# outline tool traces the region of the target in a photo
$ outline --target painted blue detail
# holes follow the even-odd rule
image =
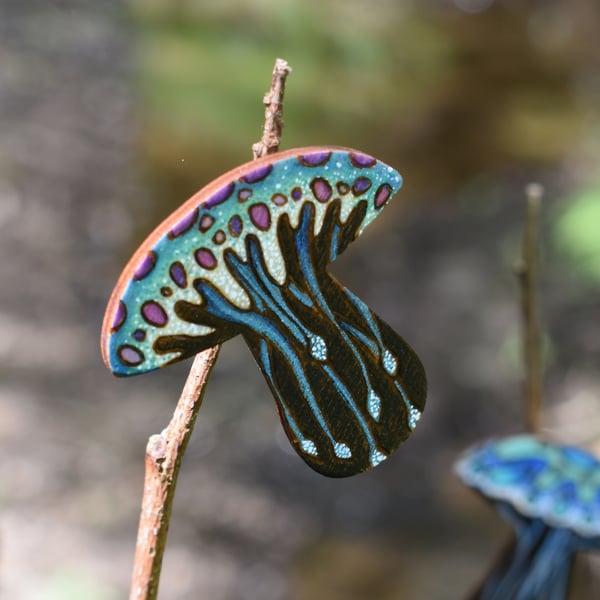
[[[350,324],[345,322],[340,323],[340,327],[346,331],[359,340],[362,344],[370,349],[374,354],[379,355],[379,349],[376,343],[371,340],[370,338],[354,327]]]
[[[333,230],[333,234],[331,239],[330,252],[330,260],[332,263],[336,259],[338,254],[339,240],[340,227],[338,223],[335,223]]]
[[[370,389],[368,399],[368,408],[369,412],[375,421],[379,420],[381,408],[381,398],[372,390]]]
[[[290,414],[288,409],[284,401],[279,392],[278,388],[274,386],[279,403],[282,408],[284,418],[300,442],[304,451],[312,455],[317,455],[316,448],[315,446],[314,451],[308,451],[313,450],[310,444],[314,446],[314,442],[306,439],[295,421]],[[273,381],[273,377],[271,365],[268,353],[268,347],[265,340],[261,340],[260,345],[260,358],[265,374],[269,380]]]
[[[373,467],[377,466],[379,464],[388,458],[387,457],[386,455],[378,451],[375,451],[371,453],[370,458],[370,462]]]
[[[390,351],[386,349],[383,354],[383,365],[386,372],[390,375],[395,375],[397,370],[397,360]]]
[[[337,457],[344,459],[347,459],[351,458],[352,454],[351,450],[346,444],[342,443],[336,443],[334,447],[334,451]]]
[[[300,290],[296,285],[292,284],[288,284],[288,290],[301,302],[310,309],[313,305],[312,301],[309,296]]]
[[[259,332],[264,339],[269,341],[272,345],[278,347],[287,360],[304,393],[306,401],[322,429],[333,444],[337,443],[328,426],[304,373],[301,362],[294,347],[272,322],[258,314],[240,309],[235,307],[220,294],[203,282],[197,287],[207,303],[206,311],[216,317],[226,319],[231,322],[247,326],[253,331]],[[272,374],[269,378],[274,389],[278,389]],[[280,397],[281,402],[285,400]]]
[[[117,331],[111,331],[114,315],[108,315],[103,332],[105,340],[105,359],[115,374],[126,376],[147,372],[174,362],[178,355],[154,353],[153,346],[156,339],[164,335],[186,334],[186,324],[171,316],[167,327],[149,329],[145,340],[136,342],[135,346],[145,358],[138,364],[125,364],[119,359],[118,350],[131,339],[131,333],[140,327],[140,308],[146,300],[159,299],[164,306],[169,308],[181,298],[183,292],[177,290],[167,301],[159,296],[173,261],[183,262],[189,281],[208,275],[193,259],[195,250],[203,246],[214,252],[219,265],[215,272],[221,269],[223,251],[228,248],[237,254],[243,254],[246,233],[260,236],[272,234],[258,231],[252,223],[245,203],[240,204],[236,199],[241,190],[251,191],[252,202],[259,200],[268,204],[274,225],[282,214],[288,214],[292,222],[296,220],[306,198],[310,202],[311,195],[306,191],[311,180],[317,177],[332,181],[353,181],[362,176],[370,178],[373,184],[368,193],[358,198],[349,193],[339,200],[346,209],[368,199],[368,208],[361,226],[361,231],[381,212],[373,206],[373,198],[367,198],[382,184],[390,184],[393,195],[401,188],[402,178],[394,169],[378,161],[368,168],[361,168],[352,163],[350,151],[341,149],[331,149],[329,162],[307,168],[298,158],[304,149],[298,149],[299,154],[273,159],[268,177],[249,183],[240,177],[240,170],[231,171],[231,193],[228,200],[209,206],[215,202],[214,188],[210,185],[196,194],[181,209],[181,222],[186,220],[186,216],[198,211],[197,219],[186,224],[186,231],[175,239],[169,238],[169,232],[175,227],[172,222],[160,225],[151,237],[152,245],[142,244],[140,250],[155,252],[158,257],[155,267],[142,281],[132,280],[115,290],[127,309],[127,323]],[[233,217],[242,224],[243,234],[238,236],[228,235],[225,244],[218,245],[210,241],[217,228],[224,228]],[[289,197],[292,189],[300,183],[304,189],[303,201],[289,201],[285,206],[277,207],[269,202],[276,189]],[[342,226],[336,223],[333,227],[333,233],[328,259],[333,260],[339,253],[339,232]],[[216,223],[205,233],[200,232],[197,225],[204,217],[212,217]],[[202,334],[192,331],[193,336],[210,340],[212,333]],[[245,171],[249,173],[257,168],[248,163]],[[112,302],[112,311],[116,310],[117,304]],[[223,289],[225,295],[231,290]]]
[[[514,507],[522,514],[531,519],[538,517],[554,527],[567,528],[584,537],[600,536],[600,461],[594,456],[582,450],[544,441],[529,435],[521,435],[498,440],[489,441],[467,452],[456,465],[456,470],[464,482],[504,504]]]
[[[498,440],[488,441],[469,451],[457,462],[456,471],[465,483],[493,501],[500,516],[514,528],[516,536],[514,545],[496,565],[474,596],[482,600],[495,600],[503,598],[566,600],[567,596],[569,576],[575,552],[600,549],[600,509],[596,501],[600,486],[600,461],[592,455],[580,449],[547,442],[530,435],[521,435]]]
[[[372,452],[377,449],[374,438],[364,417],[354,401],[349,391],[333,370],[327,364],[323,367],[331,379],[339,393],[341,398],[344,400],[354,415],[362,430]]]
[[[382,336],[395,356],[402,356],[401,371],[418,406],[424,406],[426,382],[419,360],[405,342],[383,323],[364,304],[330,278],[325,267],[336,259],[345,243],[360,234],[380,210],[374,204],[374,192],[386,183],[395,194],[402,180],[392,168],[353,152],[330,149],[322,155],[329,158],[327,164],[312,165],[298,153],[259,167],[270,174],[261,179],[255,166],[248,165],[246,171],[232,171],[226,189],[232,201],[220,201],[208,186],[151,236],[156,261],[143,280],[132,280],[116,288],[103,330],[104,359],[119,376],[140,373],[180,360],[240,333],[244,336],[275,397],[287,433],[294,446],[312,467],[327,475],[348,476],[378,464],[408,436],[412,427],[404,419],[403,400],[395,391],[395,365],[386,357]],[[351,194],[332,195],[325,207],[323,196],[311,185],[317,178],[329,184],[369,178],[372,187],[359,198]],[[185,270],[185,284],[166,297],[160,294],[165,280],[169,281],[174,260]],[[269,273],[271,262],[264,257],[279,239],[285,266]],[[164,321],[151,323],[142,308],[147,301],[158,302],[166,315]],[[250,207],[259,201],[268,206],[268,220],[258,219]],[[276,190],[288,197],[286,204],[270,202]],[[132,333],[144,326],[146,338],[132,338]],[[189,227],[185,233],[174,238],[167,233]],[[143,244],[136,257],[150,251]],[[256,171],[254,179],[239,175]],[[201,248],[209,263],[198,258]],[[252,195],[246,203],[240,193]],[[300,185],[302,195],[291,193]],[[392,427],[381,421],[389,416]],[[212,237],[219,230],[220,241]]]
[[[318,455],[318,451],[316,446],[314,442],[311,440],[306,439],[302,439],[301,442],[301,446],[303,450],[303,451],[312,456],[316,456]]]
[[[318,283],[314,268],[309,259],[310,253],[299,250],[300,264],[303,274],[309,286],[311,293],[325,313],[338,327],[342,338],[354,355],[360,367],[367,389],[372,389],[368,374],[362,357],[348,336],[340,326],[325,299]],[[354,400],[349,393],[347,389],[328,366],[324,366],[325,371],[330,375],[334,384],[355,416],[373,452],[377,449],[371,432],[365,419]],[[301,213],[301,219],[295,236],[297,247],[300,249],[306,246],[311,219],[310,218],[310,206],[306,204]]]
[[[384,344],[378,327],[369,308],[352,292],[346,288],[345,293],[348,298],[360,312],[371,331],[376,338],[379,344],[382,354],[385,350]]]
[[[310,352],[312,357],[322,362],[327,359],[327,346],[324,340],[319,336],[315,334],[310,334]]]
[[[294,317],[291,313],[281,309],[280,288],[275,288],[279,295],[270,296],[268,292],[275,291],[270,289],[264,290],[263,286],[268,288],[268,283],[265,283],[264,272],[261,272],[259,267],[254,268],[250,266],[253,263],[245,263],[236,255],[230,255],[228,262],[233,273],[239,277],[247,287],[247,291],[250,292],[252,299],[257,301],[257,307],[260,312],[264,312],[266,306],[273,311],[298,342],[305,344],[307,339],[306,330]],[[261,278],[257,279],[256,274]]]
[[[411,430],[413,431],[421,417],[421,412],[417,409],[412,404],[409,400],[404,389],[396,379],[394,382],[394,384],[401,394],[408,412],[408,424]]]

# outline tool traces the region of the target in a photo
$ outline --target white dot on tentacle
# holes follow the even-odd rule
[[[387,456],[382,453],[378,451],[373,451],[370,457],[370,462],[373,467],[377,466],[379,464],[388,458],[387,457]]]
[[[327,359],[327,347],[325,341],[320,336],[313,334],[309,335],[310,343],[310,352],[312,357],[322,362]]]
[[[304,439],[306,440],[302,440],[301,444],[302,450],[306,453],[315,456],[319,455],[315,444],[312,440]]]
[[[395,375],[397,370],[397,360],[390,351],[386,349],[383,354],[383,365],[386,372],[390,375]]]
[[[414,430],[418,421],[420,420],[422,413],[417,409],[409,402],[406,399],[405,401],[408,411],[408,423],[410,430]]]
[[[334,451],[337,457],[344,459],[349,459],[352,455],[350,448],[346,444],[340,443],[336,443],[334,447]]]
[[[372,389],[369,391],[368,402],[368,410],[372,417],[377,421],[379,420],[381,407],[381,399]]]

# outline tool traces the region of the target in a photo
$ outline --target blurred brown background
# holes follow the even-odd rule
[[[445,600],[464,597],[504,542],[508,530],[490,508],[455,481],[451,465],[462,448],[484,437],[522,429],[517,296],[511,265],[519,250],[524,184],[534,179],[545,186],[541,291],[545,336],[545,428],[558,439],[600,449],[600,106],[600,8],[596,0],[430,0],[423,2],[336,0],[186,0],[84,1],[0,0],[0,596],[14,600],[110,600],[126,597],[134,548],[146,439],[167,424],[189,367],[185,364],[131,380],[115,380],[101,363],[97,340],[105,303],[124,262],[150,229],[188,196],[223,171],[251,158],[250,147],[261,135],[264,95],[276,56],[287,59],[294,70],[288,82],[283,147],[331,143],[359,148],[399,168],[406,185],[386,212],[334,266],[334,273],[418,349],[428,372],[430,391],[426,413],[409,442],[375,471],[347,480],[329,480],[310,471],[288,446],[266,385],[241,340],[224,345],[181,473],[162,581],[162,598],[228,600]],[[600,562],[582,558],[577,565],[575,598],[600,597]]]

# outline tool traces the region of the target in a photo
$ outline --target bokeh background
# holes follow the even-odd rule
[[[376,470],[348,480],[329,480],[312,472],[289,448],[264,381],[240,339],[224,345],[181,473],[163,573],[162,599],[260,600],[445,600],[465,597],[507,538],[508,530],[488,506],[456,481],[451,467],[460,450],[482,438],[522,430],[518,295],[511,265],[519,252],[525,184],[534,179],[546,187],[542,226],[541,302],[544,327],[545,430],[557,439],[600,450],[600,7],[595,0],[446,0],[365,2],[361,0],[103,0],[0,0],[0,596],[14,600],[110,600],[126,597],[133,556],[147,437],[167,424],[189,368],[187,363],[131,380],[115,380],[101,363],[98,338],[105,303],[124,263],[151,228],[187,197],[223,171],[251,158],[250,147],[261,136],[263,100],[276,56],[287,58],[293,69],[287,88],[283,148],[320,143],[357,147],[400,169],[406,185],[385,213],[335,264],[332,271],[416,347],[428,371],[430,390],[426,413],[409,442]],[[576,564],[574,599],[600,596],[600,562],[582,556]]]

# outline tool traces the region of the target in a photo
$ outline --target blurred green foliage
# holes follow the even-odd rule
[[[580,190],[569,199],[566,206],[561,207],[561,211],[556,219],[554,232],[557,245],[572,262],[574,268],[585,278],[600,285],[600,185]]]
[[[410,2],[401,10],[392,2],[379,2],[375,16],[369,4],[357,1],[312,3],[286,0],[279,2],[167,2],[154,0],[133,2],[133,11],[140,28],[140,61],[144,104],[149,118],[183,136],[201,131],[205,143],[219,146],[238,145],[240,140],[255,140],[262,124],[261,97],[268,87],[270,70],[277,55],[289,61],[295,72],[289,83],[294,98],[285,115],[296,144],[310,144],[326,136],[349,143],[396,113],[402,113],[435,94],[451,49],[449,40],[436,25],[410,14]],[[403,72],[405,77],[389,77],[392,71]]]
[[[399,166],[406,176],[405,200],[427,197],[455,199],[474,181],[489,181],[478,201],[483,205],[495,189],[494,179],[523,166],[532,171],[561,163],[595,134],[598,110],[586,64],[595,35],[578,26],[587,24],[586,12],[563,1],[531,6],[496,0],[477,15],[459,10],[451,2],[427,3],[387,0],[370,3],[359,0],[323,0],[318,2],[251,0],[129,0],[137,30],[141,125],[140,156],[160,203],[170,209],[217,174],[251,157],[250,146],[260,137],[263,119],[262,95],[267,91],[275,57],[285,58],[294,69],[287,85],[284,148],[322,143],[359,147]]]

